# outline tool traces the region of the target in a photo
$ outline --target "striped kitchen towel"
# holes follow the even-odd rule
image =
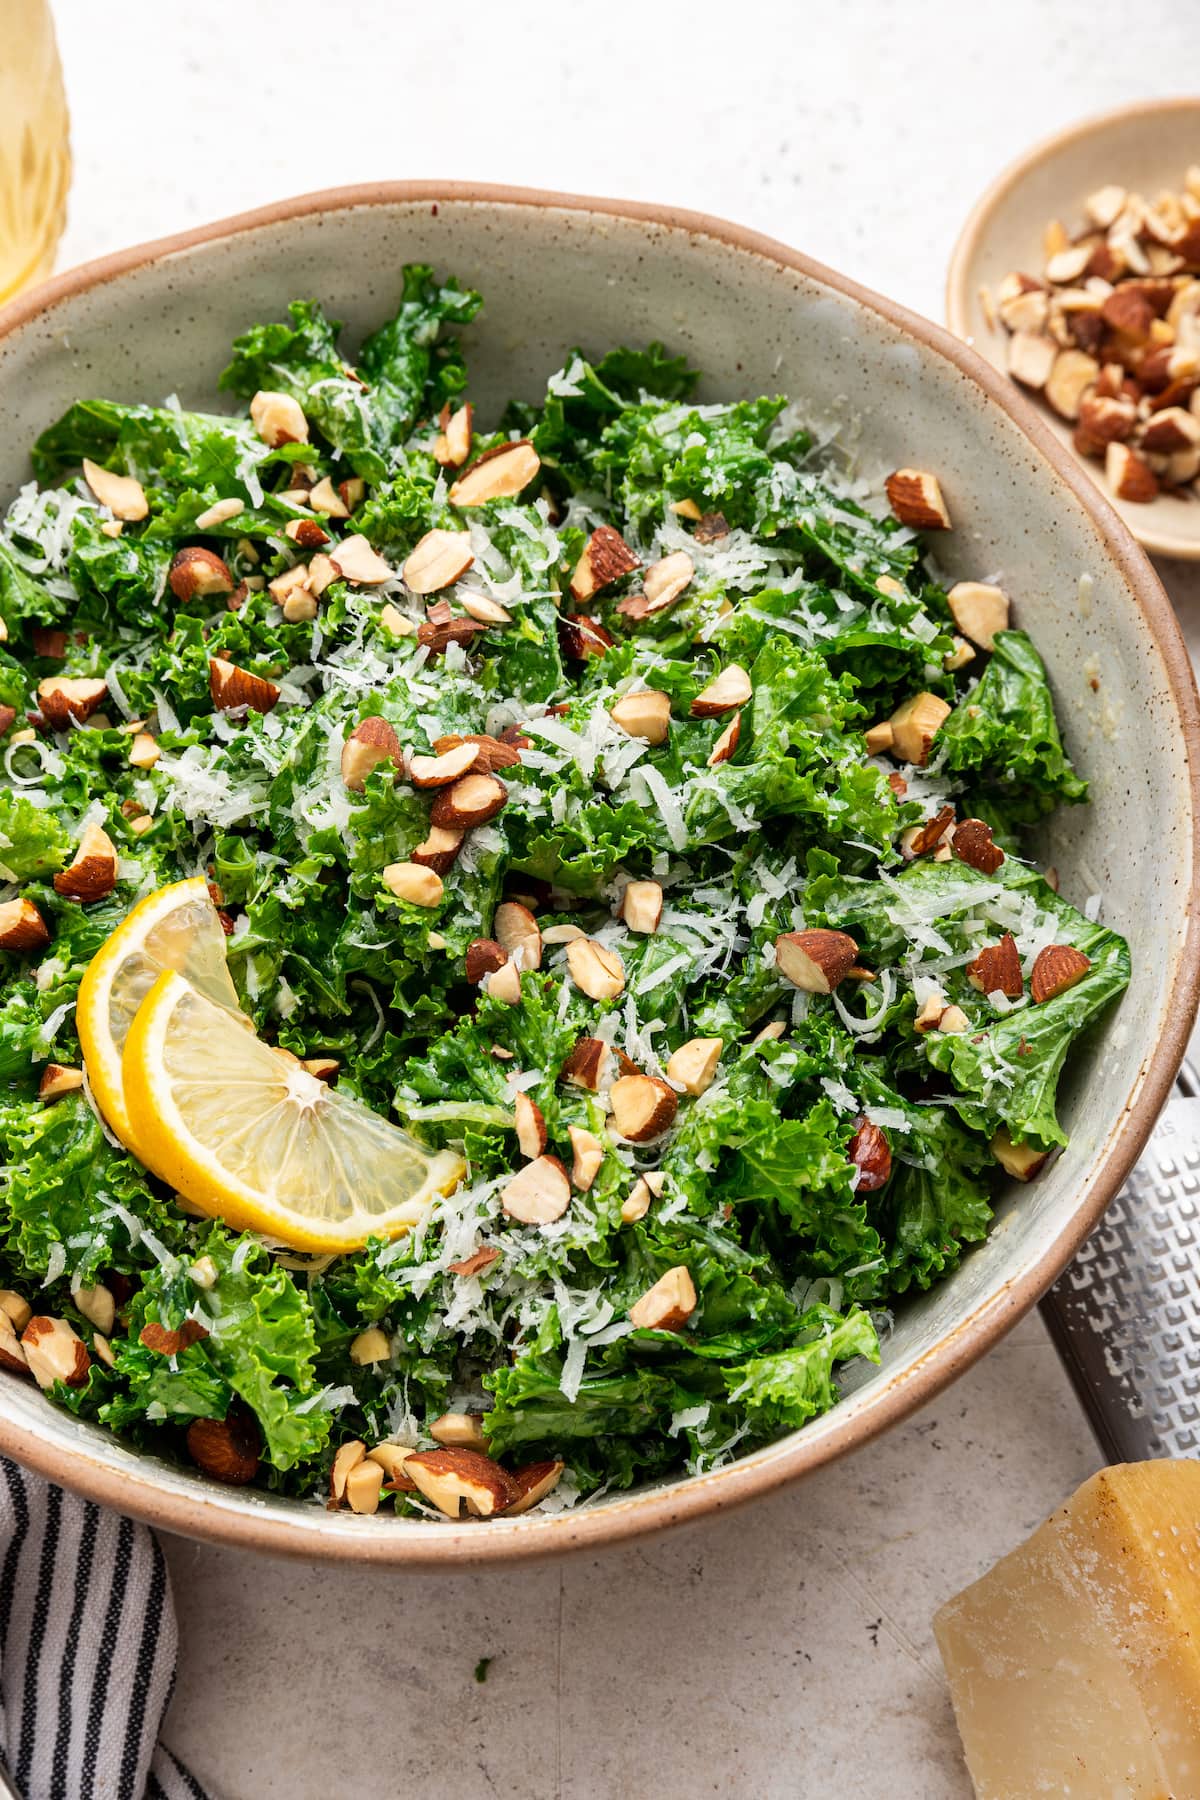
[[[199,1783],[158,1739],[174,1682],[178,1634],[162,1548],[148,1528],[66,1492],[7,1460],[0,1459],[0,1745],[10,1788],[0,1775],[0,1795],[14,1791],[24,1800],[211,1800]]]

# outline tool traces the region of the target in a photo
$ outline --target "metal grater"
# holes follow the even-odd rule
[[[1200,1456],[1200,1075],[1185,1063],[1175,1089],[1129,1179],[1110,1206],[1103,1220],[1041,1303],[1041,1312],[1108,1461]]]

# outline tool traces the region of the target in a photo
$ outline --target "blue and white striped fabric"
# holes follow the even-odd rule
[[[0,1458],[0,1747],[11,1788],[24,1800],[213,1800],[158,1738],[174,1682],[178,1634],[162,1548],[148,1528],[77,1497]]]

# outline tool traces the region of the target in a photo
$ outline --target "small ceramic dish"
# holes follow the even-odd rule
[[[1043,233],[1048,221],[1060,218],[1070,233],[1082,226],[1084,198],[1105,184],[1117,184],[1151,199],[1163,189],[1179,190],[1188,167],[1200,161],[1200,96],[1135,104],[1079,123],[1032,148],[1001,175],[975,205],[960,234],[949,265],[945,300],[948,325],[1002,372],[1007,371],[1009,332],[986,308],[984,289],[994,295],[1004,276],[1014,270],[1040,275],[1044,266]],[[1097,481],[1138,540],[1157,555],[1200,561],[1200,499],[1161,495],[1149,503],[1121,502],[1108,493],[1101,462],[1080,457],[1081,466]],[[1073,427],[1042,402],[1031,400],[1063,444],[1070,446]]]

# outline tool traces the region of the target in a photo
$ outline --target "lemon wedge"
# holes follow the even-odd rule
[[[238,996],[227,965],[225,934],[203,878],[196,877],[163,887],[138,903],[95,955],[81,979],[76,1008],[77,1031],[92,1093],[113,1131],[130,1149],[138,1150],[125,1101],[120,1053],[139,1006],[159,976],[166,970],[177,970],[197,991],[240,1017]]]
[[[465,1171],[461,1158],[449,1151],[429,1153],[399,1129],[356,1100],[329,1089],[288,1052],[265,1044],[223,1007],[198,992],[179,973],[165,972],[153,983],[127,1034],[122,1060],[123,1091],[139,1154],[150,1169],[206,1215],[279,1239],[296,1249],[335,1253],[363,1246],[368,1236],[396,1237],[416,1224],[435,1195],[449,1191]]]

